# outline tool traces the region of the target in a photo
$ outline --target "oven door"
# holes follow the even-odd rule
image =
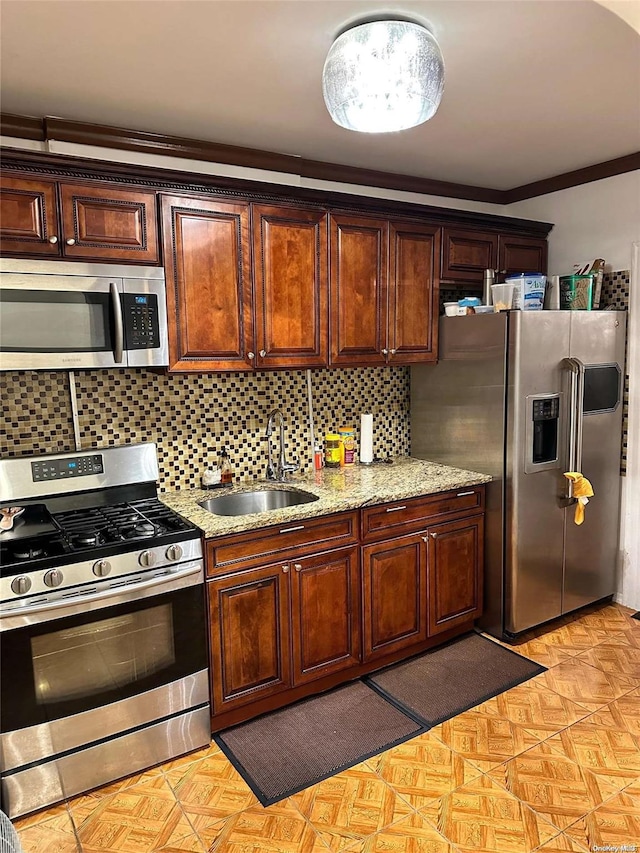
[[[119,278],[3,273],[0,288],[0,359],[3,370],[40,369],[62,369],[126,366],[122,305],[123,280]]]
[[[209,705],[204,592],[201,561],[180,566],[173,579],[168,575],[154,584],[148,581],[122,589],[83,596],[83,603],[59,602],[52,608],[42,607],[44,621],[35,620],[30,624],[2,631],[0,647],[0,768],[6,773],[144,726],[155,720],[170,718],[198,706]],[[2,619],[6,626],[14,616]],[[49,617],[59,607],[56,619]]]

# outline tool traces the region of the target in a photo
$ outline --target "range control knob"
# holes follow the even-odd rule
[[[111,569],[111,565],[109,561],[105,560],[99,560],[94,563],[92,569],[94,574],[98,577],[105,577],[110,573]]]
[[[23,595],[27,593],[30,589],[32,585],[30,578],[25,576],[19,576],[14,578],[11,584],[11,588],[13,592],[17,595]]]
[[[173,544],[169,547],[166,552],[166,558],[171,561],[176,561],[180,560],[183,554],[183,550],[181,546]]]
[[[56,588],[62,583],[63,579],[63,575],[61,571],[57,569],[52,569],[44,574],[44,581],[45,585],[51,588]]]
[[[142,567],[149,568],[153,566],[156,560],[155,554],[152,551],[146,550],[139,555],[138,562]]]

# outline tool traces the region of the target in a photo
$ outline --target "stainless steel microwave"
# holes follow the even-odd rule
[[[12,259],[0,259],[0,370],[28,370],[162,366],[168,365],[168,346],[165,280],[163,268]]]

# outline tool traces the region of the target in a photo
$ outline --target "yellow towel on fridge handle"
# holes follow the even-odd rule
[[[585,511],[584,508],[588,501],[589,497],[594,495],[593,489],[590,481],[579,472],[565,472],[564,476],[573,483],[573,495],[577,500],[574,518],[575,525],[581,525],[584,520]]]

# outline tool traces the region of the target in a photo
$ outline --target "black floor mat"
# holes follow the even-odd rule
[[[425,727],[361,681],[357,681],[324,694],[305,700],[224,731],[215,736],[216,741],[263,805],[270,805],[425,731]]]
[[[543,672],[546,668],[474,632],[403,663],[397,664],[366,677],[364,681],[429,727],[434,726],[458,714]]]

